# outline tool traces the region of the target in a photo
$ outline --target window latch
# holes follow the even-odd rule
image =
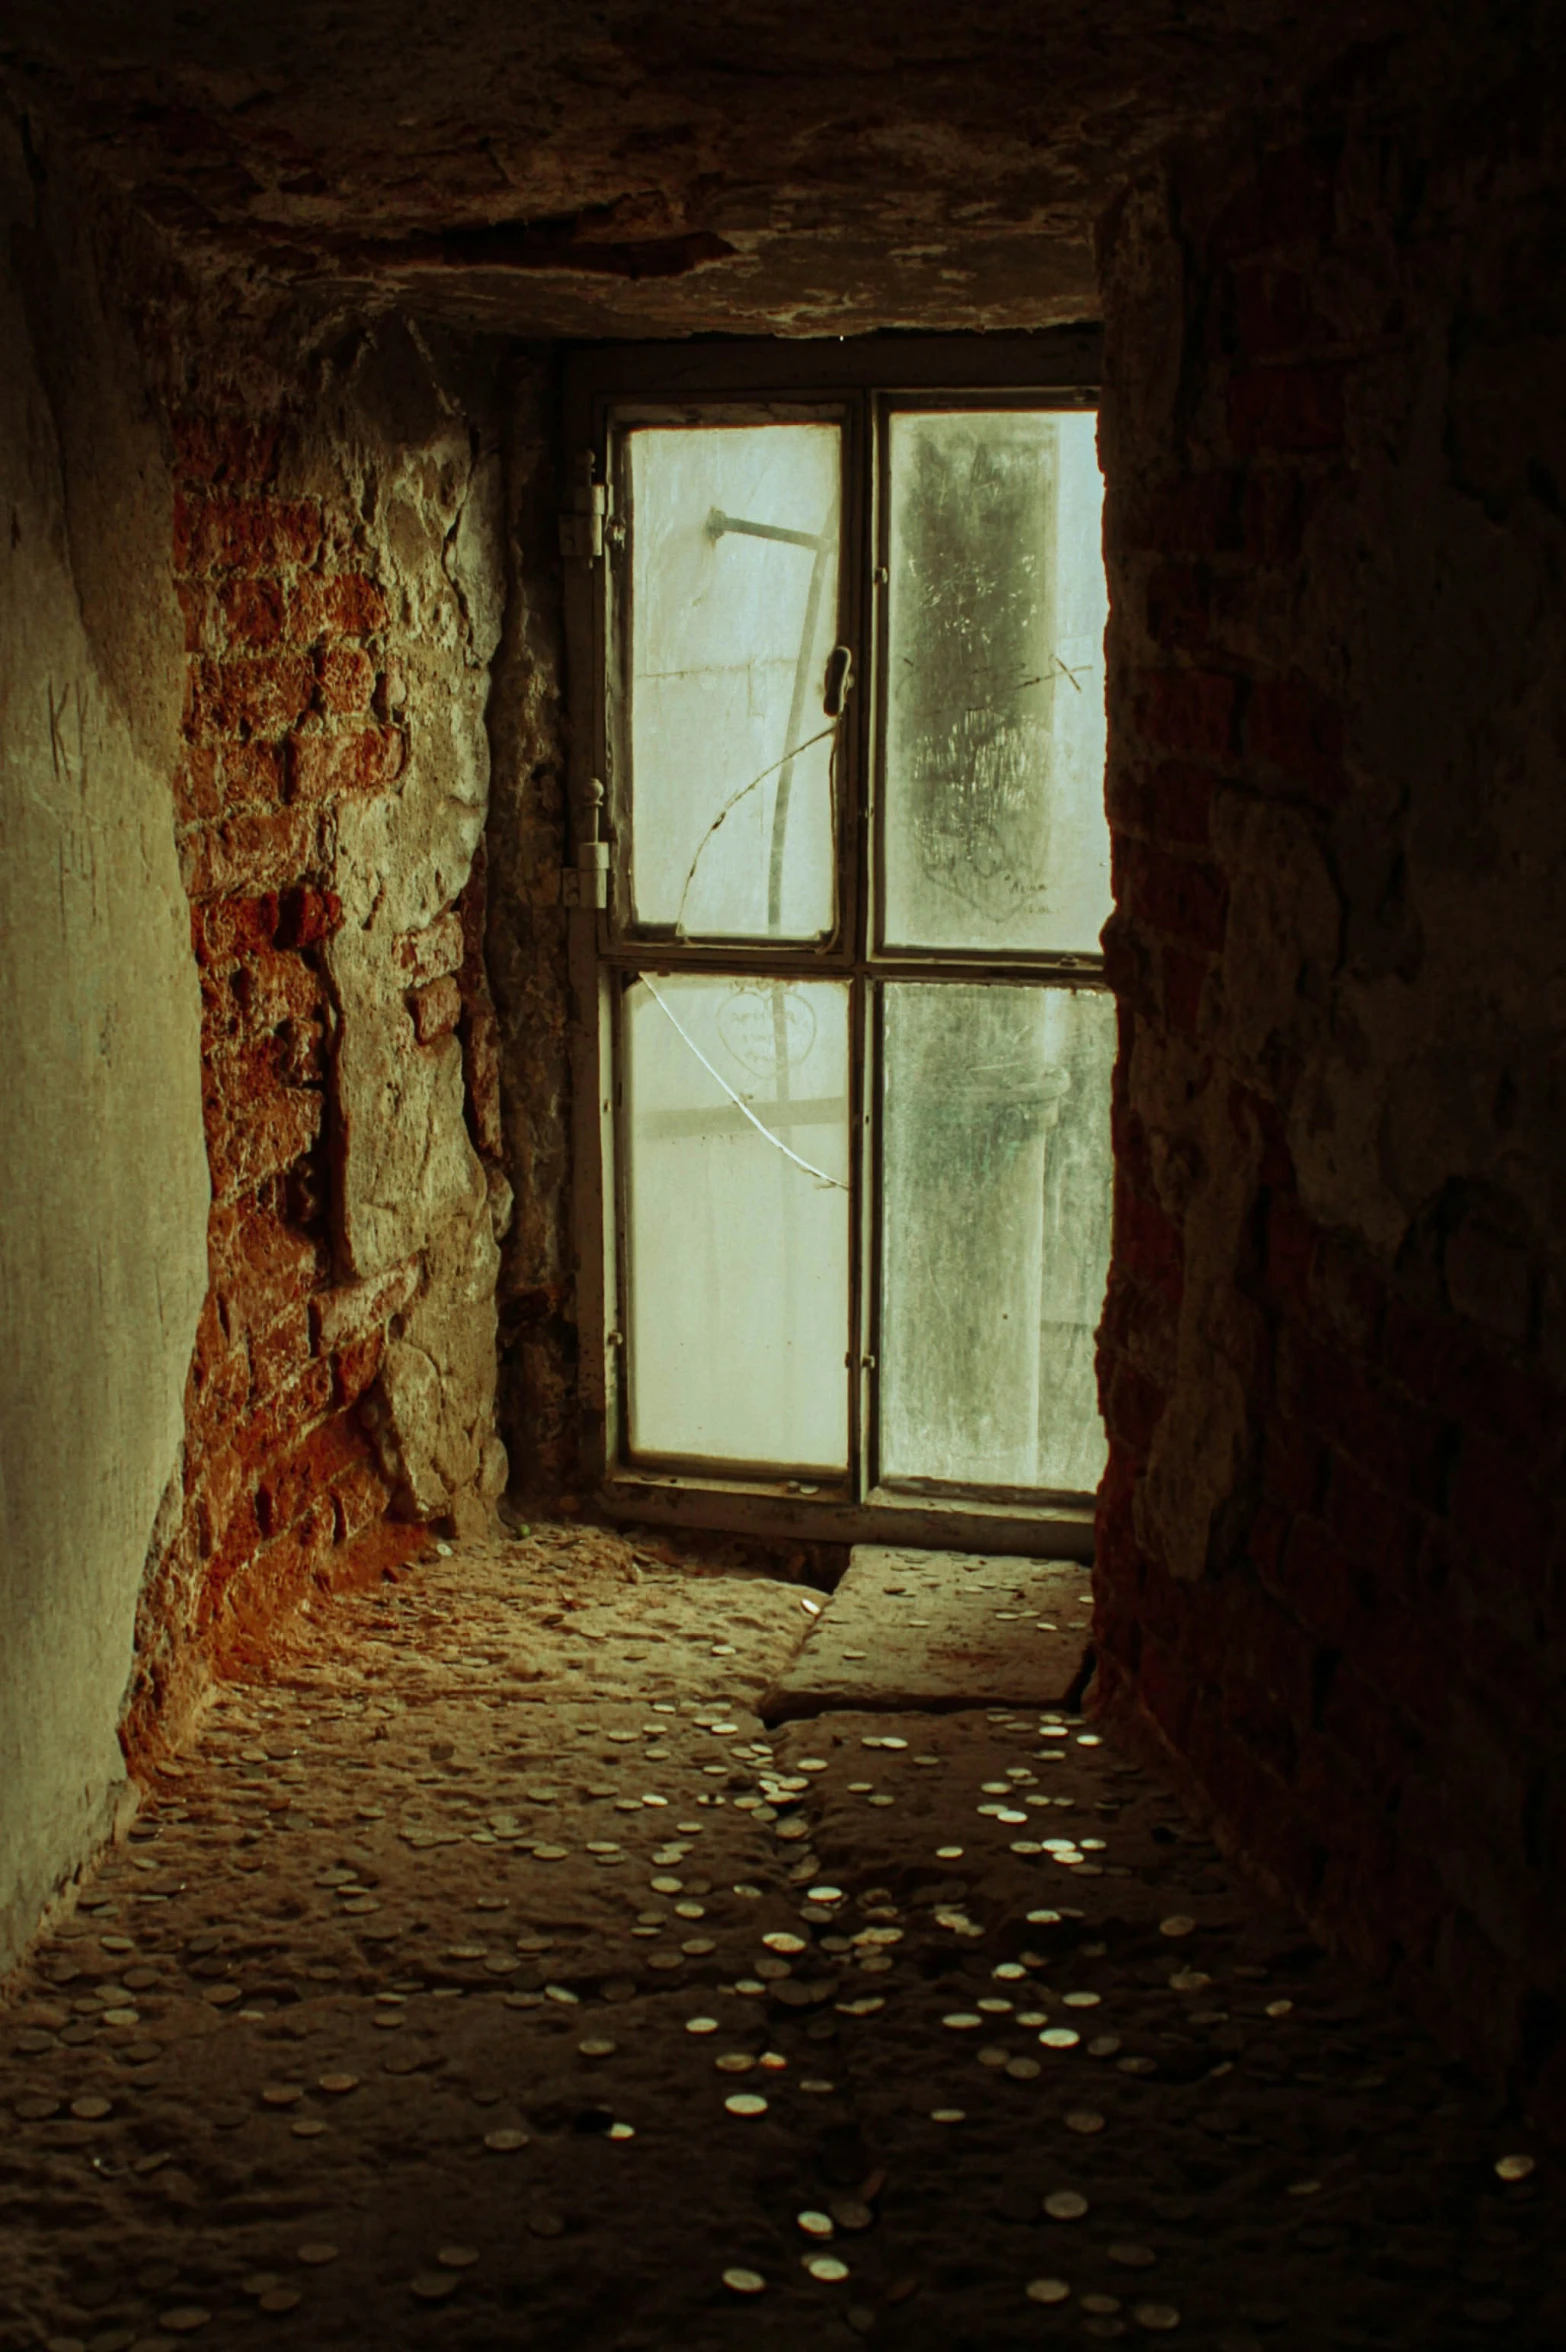
[[[853,681],[853,658],[851,648],[840,644],[831,651],[826,664],[823,699],[823,712],[827,717],[835,719],[842,715]]]

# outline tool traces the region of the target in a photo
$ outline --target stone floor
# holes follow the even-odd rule
[[[226,1689],[196,1743],[11,1986],[0,2024],[0,2347],[105,2352],[168,2346],[617,2348],[1026,2347],[1172,2335],[1207,2352],[1558,2345],[1566,2328],[1560,2171],[1367,1989],[1241,1887],[1163,1793],[1078,1721],[1048,1710],[827,1714],[766,1733],[756,1711],[820,1602],[803,1585],[718,1571],[596,1530],[553,1527],[431,1558],[376,1595],[324,1603],[268,1684]]]

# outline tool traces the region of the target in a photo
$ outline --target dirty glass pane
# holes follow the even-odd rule
[[[1092,414],[1028,411],[894,414],[890,422],[889,674],[886,747],[885,940],[893,946],[1094,952],[1110,906],[1104,789],[1105,728],[1103,646],[1107,601],[1101,550],[1101,487]]]
[[[848,991],[840,984],[660,975],[634,981],[625,1001],[628,1197],[630,1442],[636,1453],[841,1471],[847,1464],[848,1226]]]
[[[1114,1045],[1114,1007],[1106,993],[1058,988],[913,984],[886,987],[883,1030],[885,1115],[879,1454],[883,1482],[934,1480],[1085,1493],[1097,1486],[1106,1455],[1093,1378],[1094,1337],[1106,1285],[1110,1218],[1109,1088]]]
[[[822,675],[837,632],[840,430],[834,422],[637,430],[628,436],[632,599],[629,665],[633,901],[636,920],[693,937],[813,939],[830,931],[833,917],[832,730],[822,711]]]

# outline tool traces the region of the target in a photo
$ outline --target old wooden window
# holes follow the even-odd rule
[[[579,489],[566,523],[574,752],[573,980],[577,992],[582,1334],[591,1443],[610,1506],[645,1515],[844,1536],[886,1532],[1034,1548],[1079,1540],[1104,1459],[1092,1357],[1108,1259],[1112,1018],[1097,941],[1110,902],[1103,792],[1105,598],[1089,333],[971,342],[621,348],[578,354],[569,373],[566,426]]]

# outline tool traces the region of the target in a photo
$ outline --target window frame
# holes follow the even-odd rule
[[[881,1219],[880,1120],[867,1115],[878,1085],[885,982],[904,980],[1104,988],[1103,957],[1079,952],[881,948],[882,880],[867,850],[886,729],[887,414],[903,407],[1004,406],[1097,407],[1101,376],[1101,331],[1079,325],[1024,335],[960,338],[884,336],[832,342],[704,342],[581,347],[567,356],[562,417],[575,504],[563,518],[571,847],[578,872],[591,867],[600,826],[610,841],[607,906],[568,902],[581,1441],[583,1464],[607,1516],[807,1540],[933,1543],[1046,1556],[1091,1557],[1093,1498],[881,1486],[875,1461],[876,1281]],[[822,941],[683,941],[632,921],[623,660],[630,624],[629,576],[617,585],[616,479],[626,426],[778,419],[836,411],[843,429],[840,641],[853,646],[856,676],[840,747],[834,931]],[[840,980],[849,986],[850,1132],[849,1468],[843,1480],[789,1478],[770,1467],[634,1459],[626,1449],[625,1162],[614,1073],[621,1065],[620,1008],[632,977],[641,972]]]

